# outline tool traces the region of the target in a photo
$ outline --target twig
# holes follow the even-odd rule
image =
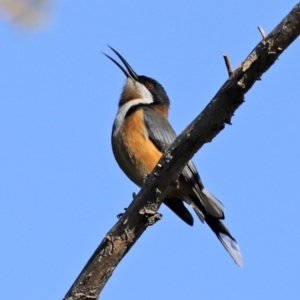
[[[265,39],[267,35],[263,28],[260,26],[258,26],[258,30],[259,30],[263,39]]]
[[[229,77],[230,78],[233,74],[234,72],[232,66],[228,55],[226,54],[223,55],[223,56],[228,73]]]

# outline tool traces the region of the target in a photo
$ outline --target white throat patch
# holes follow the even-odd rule
[[[116,136],[120,130],[123,123],[126,115],[130,108],[140,104],[149,104],[153,103],[153,98],[151,94],[147,88],[142,84],[138,82],[134,81],[129,77],[126,82],[124,89],[135,90],[135,92],[141,97],[133,99],[124,104],[119,108],[115,119],[114,126],[113,136]]]

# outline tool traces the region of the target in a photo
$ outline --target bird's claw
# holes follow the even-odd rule
[[[125,214],[123,213],[119,213],[117,216],[118,220],[119,219]],[[126,213],[127,208],[124,208],[124,209]]]

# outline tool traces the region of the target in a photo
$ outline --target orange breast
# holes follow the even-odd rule
[[[148,137],[147,130],[144,125],[143,113],[143,109],[138,109],[126,118],[118,135],[120,137],[115,137],[118,141],[113,142],[113,146],[116,159],[120,166],[127,176],[139,186],[143,185],[143,177],[151,172],[159,160],[162,154],[155,146]],[[122,147],[118,146],[122,143]],[[115,153],[117,149],[119,153]]]

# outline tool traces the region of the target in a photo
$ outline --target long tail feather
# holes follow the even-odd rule
[[[206,216],[205,221],[216,235],[222,244],[228,252],[238,266],[241,267],[243,266],[243,259],[239,246],[237,242],[232,236],[229,231],[226,227],[220,220],[215,218],[211,216]]]
[[[207,208],[209,213],[214,215],[215,214],[211,213],[215,211],[217,214],[222,215],[224,212],[225,208],[223,204],[208,190],[204,187],[202,190],[202,195],[204,195],[206,207]],[[224,216],[223,214],[223,216],[222,219]]]
[[[192,227],[194,222],[192,214],[189,211],[184,205],[183,201],[179,199],[175,198],[167,198],[165,199],[164,200],[164,204],[167,206],[178,216],[185,222]]]

